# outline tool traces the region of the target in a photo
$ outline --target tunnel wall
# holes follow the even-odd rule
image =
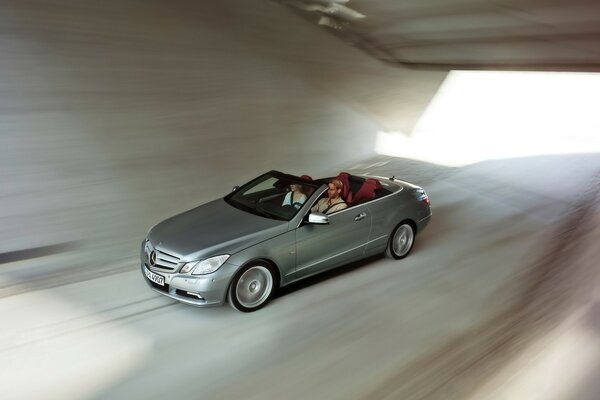
[[[226,194],[231,187],[267,170],[277,169],[299,174],[335,173],[339,167],[373,154],[377,130],[398,129],[408,133],[446,75],[439,72],[417,72],[385,66],[280,6],[267,1],[140,1],[74,2],[58,0],[49,2],[3,1],[0,17],[0,171],[2,204],[0,211],[0,253],[66,241],[83,240],[98,246],[125,243],[121,254],[129,254],[149,226],[170,215]]]

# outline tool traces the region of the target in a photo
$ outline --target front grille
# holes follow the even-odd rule
[[[146,260],[150,265],[150,255],[154,250],[156,254],[156,259],[154,265],[151,266],[151,269],[157,269],[165,271],[173,271],[177,269],[180,265],[180,257],[172,253],[168,252],[163,249],[159,249],[158,247],[154,247],[150,241],[147,241],[145,245]]]
[[[179,263],[180,258],[174,255],[161,250],[155,248],[156,256],[156,262],[154,267],[159,268],[165,270],[172,271],[176,269]]]

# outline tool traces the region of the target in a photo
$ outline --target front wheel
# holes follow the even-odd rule
[[[255,263],[243,267],[235,276],[230,286],[228,294],[228,298],[230,305],[238,311],[247,312],[255,311],[266,305],[271,298],[274,292],[274,278],[270,268],[267,264],[259,263]]]
[[[414,241],[414,229],[409,222],[403,222],[395,228],[390,238],[386,251],[386,255],[394,259],[401,259],[407,256],[413,247]]]

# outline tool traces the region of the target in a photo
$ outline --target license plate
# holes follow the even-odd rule
[[[147,278],[153,282],[159,285],[164,286],[164,277],[160,275],[156,274],[151,271],[145,266],[144,267],[144,271]]]

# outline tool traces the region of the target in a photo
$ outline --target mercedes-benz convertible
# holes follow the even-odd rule
[[[401,259],[407,256],[413,247],[415,236],[427,226],[431,218],[430,199],[422,187],[394,178],[352,175],[344,171],[335,177],[312,180],[308,175],[300,177],[276,171],[270,171],[233,190],[228,195],[172,217],[153,226],[141,244],[141,268],[145,281],[157,292],[184,303],[196,306],[220,305],[228,301],[235,309],[245,312],[258,310],[267,304],[277,289],[302,279],[360,259],[382,253],[393,259]],[[334,179],[342,183],[340,196],[347,207],[335,212],[321,212],[311,211],[320,200],[328,196],[329,183]]]

